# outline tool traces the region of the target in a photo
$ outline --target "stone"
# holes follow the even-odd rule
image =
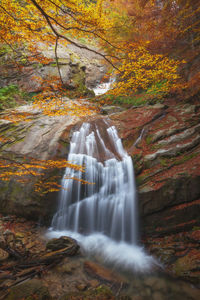
[[[46,245],[46,249],[51,251],[55,251],[60,250],[67,247],[71,246],[75,244],[77,244],[75,240],[69,237],[63,236],[59,238],[54,238],[48,241],[48,243]]]
[[[114,300],[116,299],[109,287],[105,286],[106,285],[101,285],[96,288],[92,289],[89,289],[85,291],[75,292],[68,293],[61,297],[60,300],[95,300]]]
[[[161,146],[168,145],[174,143],[179,144],[177,143],[187,138],[189,138],[193,136],[196,132],[200,132],[200,124],[197,125],[191,128],[185,130],[181,133],[177,134],[175,134],[166,139],[162,140],[158,142],[158,145],[163,145]]]
[[[79,262],[80,261],[74,260],[73,261],[70,257],[70,260],[66,260],[66,258],[62,263],[62,264],[57,267],[57,271],[64,274],[66,273],[67,274],[71,274],[76,270],[80,268],[81,266]]]
[[[103,114],[107,114],[105,115],[110,114],[111,114],[119,112],[124,111],[124,108],[116,106],[110,106],[106,105],[101,107],[101,113]]]
[[[124,278],[121,278],[120,275],[104,267],[103,266],[96,263],[90,261],[86,261],[84,264],[84,270],[93,277],[96,278],[98,278],[105,281],[110,282],[117,282],[119,283],[124,282]]]
[[[52,298],[51,297],[47,288],[48,287],[43,286],[41,282],[42,281],[37,279],[33,279],[18,285],[12,288],[11,287],[9,294],[3,299],[8,300],[36,300],[34,299],[41,300],[49,300]]]

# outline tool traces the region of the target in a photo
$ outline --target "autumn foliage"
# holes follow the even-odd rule
[[[200,46],[199,14],[200,8],[199,1],[185,0],[169,0],[165,1],[143,0],[99,0],[95,1],[77,0],[0,0],[0,40],[3,45],[7,45],[16,54],[19,48],[24,49],[23,58],[29,61],[37,61],[44,64],[49,63],[48,59],[41,55],[40,48],[48,49],[54,47],[56,63],[60,77],[46,82],[41,82],[41,93],[35,97],[34,104],[46,114],[50,116],[68,114],[89,115],[96,109],[90,105],[85,105],[82,100],[78,102],[66,102],[65,97],[67,88],[63,82],[59,66],[58,48],[61,44],[67,47],[69,43],[97,54],[110,66],[110,70],[117,79],[112,91],[112,95],[128,95],[148,91],[159,99],[172,91],[199,86],[199,71],[200,61],[198,57]],[[8,180],[11,175],[21,178],[24,173],[34,176],[42,175],[40,170],[59,166],[60,162],[40,161],[31,160],[29,164],[12,163],[2,157],[0,165],[3,171],[1,175],[1,180]],[[29,120],[29,116],[20,116],[15,112],[12,117],[5,114],[5,118],[10,121]],[[86,37],[89,45],[84,45],[79,42],[81,37]],[[89,47],[90,41],[95,41],[99,50]],[[5,168],[14,164],[14,168],[10,173]],[[79,168],[62,161],[62,168],[66,163],[68,167]],[[17,61],[13,61],[20,70],[21,66]],[[14,170],[17,165],[19,170]]]
[[[129,87],[135,91],[137,86],[140,88],[144,80],[151,85],[158,85],[158,83],[164,81],[164,85],[160,84],[166,92],[186,89],[188,94],[191,88],[195,94],[198,90],[198,82],[200,66],[199,54],[200,50],[200,28],[199,24],[200,16],[200,4],[199,0],[192,1],[190,0],[178,0],[174,1],[170,0],[165,1],[143,0],[115,0],[110,2],[112,3],[112,9],[115,9],[121,16],[124,12],[124,22],[119,30],[118,37],[119,42],[115,45],[119,47],[121,42],[125,50],[125,54],[121,54],[122,60],[119,69],[123,74],[121,86],[125,89],[129,86],[128,82],[136,84]],[[126,72],[126,79],[124,83],[124,75]],[[134,73],[129,69],[134,69]],[[112,33],[115,34],[115,28]],[[132,77],[136,77],[134,81]]]
[[[167,8],[160,8],[156,1],[143,1],[139,0],[135,1],[105,1],[101,0],[97,1],[72,0],[68,1],[54,0],[25,0],[19,1],[15,0],[9,1],[3,0],[0,4],[1,17],[0,22],[0,39],[14,49],[16,44],[26,44],[30,53],[36,52],[39,44],[43,43],[45,48],[55,44],[55,55],[57,64],[59,70],[59,63],[57,55],[57,50],[60,42],[67,47],[68,42],[81,48],[89,50],[99,54],[102,58],[114,68],[119,79],[119,84],[116,84],[114,93],[119,94],[124,94],[152,87],[161,82],[165,82],[162,86],[162,92],[168,90],[176,83],[179,76],[176,75],[178,67],[183,61],[168,57],[166,59],[164,51],[158,52],[158,41],[164,42],[164,38],[170,34],[173,40],[175,33],[171,25],[166,26],[164,14]],[[95,39],[103,47],[104,51],[91,49],[89,46],[82,45],[78,42],[79,38],[85,36],[88,40],[88,44],[91,39]],[[63,84],[61,75],[59,71],[61,83]]]

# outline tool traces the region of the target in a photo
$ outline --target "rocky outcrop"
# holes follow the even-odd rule
[[[0,120],[0,158],[2,159],[6,158],[8,163],[20,162],[18,163],[30,162],[32,158],[42,160],[63,158],[67,157],[69,145],[69,137],[72,126],[81,119],[80,117],[67,115],[61,116],[49,116],[45,115],[40,111],[35,109],[31,106],[23,106],[14,111],[25,119],[15,122],[3,119]],[[53,212],[54,214],[57,203],[57,193],[51,193],[44,195],[35,191],[34,184],[39,180],[39,176],[35,178],[30,176],[30,179],[28,183],[22,183],[18,182],[13,178],[9,181],[0,181],[0,187],[1,191],[0,196],[0,209],[1,213],[8,214],[12,213],[21,216],[37,220],[50,222]],[[58,176],[58,182],[60,181],[59,176],[62,176],[63,170],[51,170],[45,175],[49,178],[56,175]],[[7,114],[9,115],[10,111],[5,112],[3,118]]]
[[[31,93],[40,92],[42,88],[41,83],[47,81],[54,81],[59,78],[59,74],[55,57],[55,53],[54,46],[48,48],[41,43],[38,47],[39,47],[37,55],[31,55],[31,60],[25,59],[23,55],[24,50],[19,51],[18,57],[13,58],[17,61],[17,65],[12,62],[12,54],[5,53],[0,59],[1,63],[0,74],[1,72],[0,87],[2,87],[13,84],[17,85],[25,91]],[[70,91],[76,89],[84,95],[93,95],[87,88],[91,89],[98,84],[106,72],[106,68],[101,61],[101,56],[85,49],[81,49],[73,45],[68,45],[66,46],[60,45],[58,49],[58,59],[59,67],[63,82]]]
[[[125,111],[112,113],[108,116],[116,126],[123,141],[124,146],[132,157],[134,163],[138,193],[138,203],[140,218],[141,238],[152,253],[161,259],[168,269],[177,275],[188,279],[195,283],[199,283],[199,273],[200,251],[199,243],[200,229],[199,209],[200,199],[200,111],[200,104],[183,103],[177,104],[169,102],[165,104],[149,105],[141,107],[134,107]],[[51,117],[42,115],[40,111],[32,110],[28,107],[20,107],[21,112],[25,114],[29,111],[29,122],[22,121],[17,123],[4,120],[0,122],[1,142],[1,152],[11,158],[29,156],[36,158],[45,159],[60,157],[66,157],[68,150],[70,129],[81,120],[77,117],[68,116],[59,116]],[[11,181],[7,183],[1,183],[0,204],[1,213],[11,213],[34,219],[50,219],[55,210],[56,203],[54,194],[43,197],[34,193],[32,183],[30,186]],[[92,119],[97,118],[93,115]]]
[[[151,252],[161,259],[168,268],[179,276],[189,279],[195,283],[199,282],[200,247],[198,240],[200,233],[200,218],[199,214],[200,194],[200,105],[184,103],[176,104],[170,102],[168,105],[158,105],[139,107],[134,108],[119,114],[109,115],[118,128],[125,147],[133,159],[136,176],[136,181],[138,189],[138,202],[140,218],[141,232],[141,237],[148,247]]]

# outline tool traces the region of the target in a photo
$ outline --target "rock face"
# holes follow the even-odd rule
[[[126,149],[133,159],[135,169],[138,192],[139,209],[141,230],[141,237],[152,253],[159,257],[163,263],[167,265],[169,270],[194,282],[199,282],[199,276],[200,252],[198,239],[200,235],[200,217],[199,213],[200,195],[200,104],[178,104],[170,103],[167,105],[157,105],[134,108],[122,113],[110,116],[115,124],[117,126]]]
[[[109,117],[118,130],[126,149],[133,159],[138,190],[138,202],[141,232],[141,238],[150,251],[160,259],[170,271],[181,277],[187,278],[194,283],[199,283],[199,274],[200,252],[199,246],[200,228],[199,210],[200,196],[200,105],[184,103],[176,104],[170,102],[164,105],[159,104],[133,108],[122,112],[112,113]],[[63,116],[51,117],[44,116],[38,111],[31,110],[29,117],[31,122],[20,122],[16,124],[4,120],[0,122],[0,130],[5,138],[0,140],[2,153],[14,158],[18,156],[31,156],[36,158],[45,159],[60,157],[66,157],[68,151],[67,147],[69,143],[70,130],[76,123],[80,122],[80,118]],[[0,212],[11,214],[33,219],[46,218],[50,221],[56,205],[56,198],[54,194],[43,197],[34,193],[32,185],[24,185],[11,181],[7,183],[1,183],[0,204]],[[21,111],[30,112],[30,107],[20,107]]]
[[[28,159],[33,158],[43,160],[59,158],[66,158],[68,151],[68,139],[71,127],[81,118],[73,116],[53,116],[51,117],[43,115],[40,111],[36,110],[31,106],[23,106],[15,110],[25,117],[28,111],[28,117],[23,121],[15,123],[5,120],[0,120],[0,133],[1,138],[0,142],[1,152],[1,157],[5,157],[9,159],[13,162],[17,159],[23,163],[24,159]],[[9,181],[0,181],[0,212],[6,214],[14,214],[37,220],[44,220],[45,218],[50,222],[52,215],[55,211],[57,196],[55,193],[51,193],[45,196],[41,196],[41,194],[36,193],[33,186],[35,178],[32,178],[29,183],[25,184],[17,182],[13,179]],[[57,171],[56,175],[62,175],[62,169],[61,172]],[[29,117],[29,122],[25,121]]]
[[[13,84],[17,85],[24,90],[31,93],[38,92],[41,90],[41,82],[47,80],[55,80],[55,78],[59,78],[59,74],[55,57],[54,46],[47,48],[41,43],[39,51],[41,47],[41,55],[45,57],[45,60],[41,58],[44,63],[38,63],[37,59],[31,62],[18,58],[18,62],[21,66],[20,70],[12,63],[8,54],[2,55],[1,60],[1,66],[0,73],[1,71],[0,87],[2,87]],[[94,87],[98,84],[103,76],[106,72],[106,69],[101,62],[101,56],[85,49],[80,49],[73,45],[68,45],[65,47],[60,45],[58,49],[58,59],[61,76],[64,83],[70,89],[84,89],[88,92],[86,88],[92,89]]]

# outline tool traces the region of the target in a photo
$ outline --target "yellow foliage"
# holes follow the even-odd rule
[[[71,162],[64,159],[45,160],[41,160],[32,158],[23,158],[23,160],[12,159],[5,157],[0,157],[0,169],[1,171],[0,176],[0,180],[6,181],[10,181],[11,178],[14,178],[16,181],[24,184],[30,181],[31,178],[34,183],[35,191],[41,193],[46,194],[44,193],[59,191],[61,186],[58,182],[58,176],[52,176],[49,178],[46,177],[46,171],[50,172],[51,170],[53,171],[57,169],[70,168],[76,171],[84,172],[84,167],[74,164]],[[72,177],[74,178],[67,178],[80,181],[84,184],[89,183],[86,181],[78,179],[80,178]],[[36,178],[36,180],[32,179]]]
[[[115,95],[127,95],[131,92],[134,93],[141,90],[145,90],[149,89],[149,92],[154,91],[157,93],[161,92],[166,93],[171,88],[175,86],[179,77],[177,70],[179,66],[182,62],[171,59],[163,55],[157,54],[152,55],[144,46],[137,46],[129,44],[129,50],[124,57],[118,69],[115,73],[119,75],[120,81],[114,85],[114,89],[110,92]],[[158,83],[162,83],[160,87]]]

